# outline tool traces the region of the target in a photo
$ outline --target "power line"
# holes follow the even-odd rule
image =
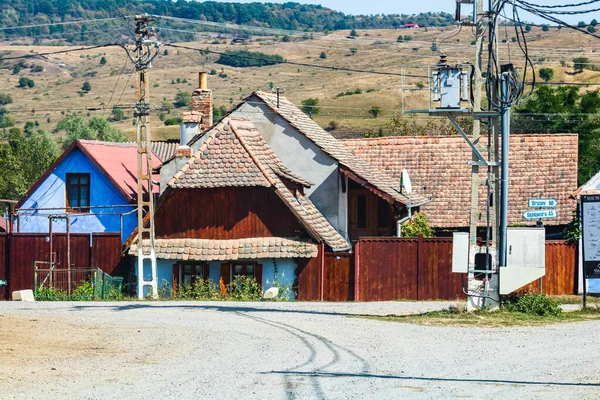
[[[284,60],[280,61],[257,56],[232,54],[224,52],[220,52],[212,50],[195,48],[187,46],[172,44],[165,44],[165,46],[190,50],[206,53],[240,58],[253,59],[261,61],[267,61],[276,64],[285,64],[308,67],[331,70],[335,70],[349,72],[363,73],[401,77],[401,76],[427,79],[427,76],[419,75],[404,75],[399,73],[371,70],[364,70],[344,67],[328,66]]]
[[[124,19],[128,17],[126,16],[122,17],[116,17],[99,19],[85,20],[62,22],[49,23],[26,25],[21,25],[17,26],[5,27],[0,28],[0,31],[11,30],[24,29],[42,27],[56,26],[63,25],[84,24],[98,22],[105,22],[120,19]]]
[[[31,58],[35,58],[40,56],[44,56],[74,52],[84,51],[115,46],[121,47],[121,45],[113,43],[114,44],[106,44],[93,46],[83,47],[72,49],[61,50],[52,52],[36,53],[28,54],[20,56],[7,57],[3,57],[2,60],[13,60]]]

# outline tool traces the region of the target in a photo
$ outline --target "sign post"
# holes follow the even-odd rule
[[[581,209],[582,237],[583,243],[582,247],[583,265],[583,306],[586,307],[587,299],[587,279],[600,279],[600,195],[581,195]]]

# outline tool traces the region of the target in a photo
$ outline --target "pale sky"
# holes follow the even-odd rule
[[[292,1],[305,4],[320,4],[326,7],[349,14],[413,14],[423,12],[445,11],[454,14],[456,0],[373,0],[369,1],[361,0],[270,0],[266,2],[277,3]],[[575,24],[579,21],[583,21],[588,22],[595,18],[600,20],[600,12],[590,13],[590,14],[570,16],[558,16],[563,20],[569,23]],[[530,3],[548,5],[564,4],[570,2],[563,0],[529,0]],[[544,23],[544,20],[523,12],[520,19],[536,23]],[[249,2],[254,2],[258,0],[219,0],[222,1]],[[479,0],[484,2],[484,7],[487,9],[488,0]],[[593,3],[586,9],[592,9],[596,8]],[[508,10],[512,15],[512,9]],[[575,1],[571,3],[576,3],[581,1]],[[586,6],[581,8],[585,10]]]

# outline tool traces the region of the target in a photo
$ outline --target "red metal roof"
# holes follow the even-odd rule
[[[105,174],[125,196],[130,201],[136,201],[137,197],[137,145],[130,143],[120,143],[104,142],[88,140],[78,140],[80,147],[88,156]],[[152,165],[153,169],[161,165],[161,161],[153,152]],[[159,193],[159,186],[154,184],[153,189],[155,193]],[[159,179],[159,175],[156,174],[152,176],[157,182]],[[147,168],[143,168],[144,173]]]

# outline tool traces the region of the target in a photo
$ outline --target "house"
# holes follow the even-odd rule
[[[84,140],[75,140],[38,180],[15,206],[15,222],[14,231],[19,232],[48,232],[52,224],[52,232],[66,232],[68,222],[70,233],[120,232],[123,240],[127,239],[137,224],[137,145],[132,143],[114,143]],[[153,166],[158,167],[161,163],[160,158],[154,153]],[[164,156],[170,154],[166,145],[162,145]],[[158,195],[158,186],[153,191]]]
[[[573,193],[572,197],[578,202],[579,202],[582,195],[593,195],[600,194],[600,171],[589,180],[589,181],[582,185]],[[583,242],[581,238],[579,241],[578,267],[578,293],[583,293],[583,281],[584,283],[583,274]],[[600,280],[595,279],[587,280],[587,293],[600,293]]]
[[[414,23],[407,23],[406,25],[405,23],[403,27],[409,29],[414,29],[419,28],[419,25]]]
[[[334,227],[320,211],[307,194],[313,185],[304,177],[292,171],[278,157],[254,124],[247,118],[227,117],[203,135],[202,143],[186,161],[182,168],[169,179],[157,203],[155,213],[155,242],[158,281],[166,285],[190,284],[199,279],[209,279],[216,284],[228,284],[234,276],[243,275],[255,278],[265,290],[276,276],[291,284],[296,279],[297,270],[318,254],[319,246],[330,251],[348,251],[352,246]],[[139,243],[135,231],[127,243],[130,255],[137,255]]]
[[[343,143],[324,130],[292,103],[282,96],[256,91],[249,96],[228,114],[228,118],[246,118],[254,125],[272,151],[287,168],[313,184],[305,189],[305,195],[343,238],[356,241],[360,236],[391,236],[397,232],[397,222],[429,200],[417,191],[410,195],[401,192],[398,181],[356,155]],[[161,191],[165,190],[172,178],[187,162],[186,153],[181,153],[164,162],[160,169]],[[199,133],[194,136],[193,122],[181,129],[188,132],[190,152],[196,153],[209,137],[198,127]],[[208,108],[200,109],[211,99],[206,90],[201,97],[194,92],[192,109],[205,116]]]
[[[425,195],[432,197],[432,201],[420,208],[428,216],[431,226],[440,231],[467,228],[470,222],[471,167],[467,164],[472,158],[471,149],[460,136],[432,136],[426,137],[398,136],[369,139],[350,139],[341,141],[367,162],[398,180],[404,168],[408,171],[413,187]],[[528,198],[543,197],[557,198],[558,202],[558,218],[543,220],[548,233],[559,233],[572,220],[576,204],[570,195],[577,186],[578,138],[577,134],[516,134],[511,136],[509,177],[510,181],[509,198],[509,225],[535,225],[537,221],[526,221],[521,216],[528,206]],[[480,210],[485,210],[485,186],[480,191]],[[485,179],[485,171],[480,174]]]

